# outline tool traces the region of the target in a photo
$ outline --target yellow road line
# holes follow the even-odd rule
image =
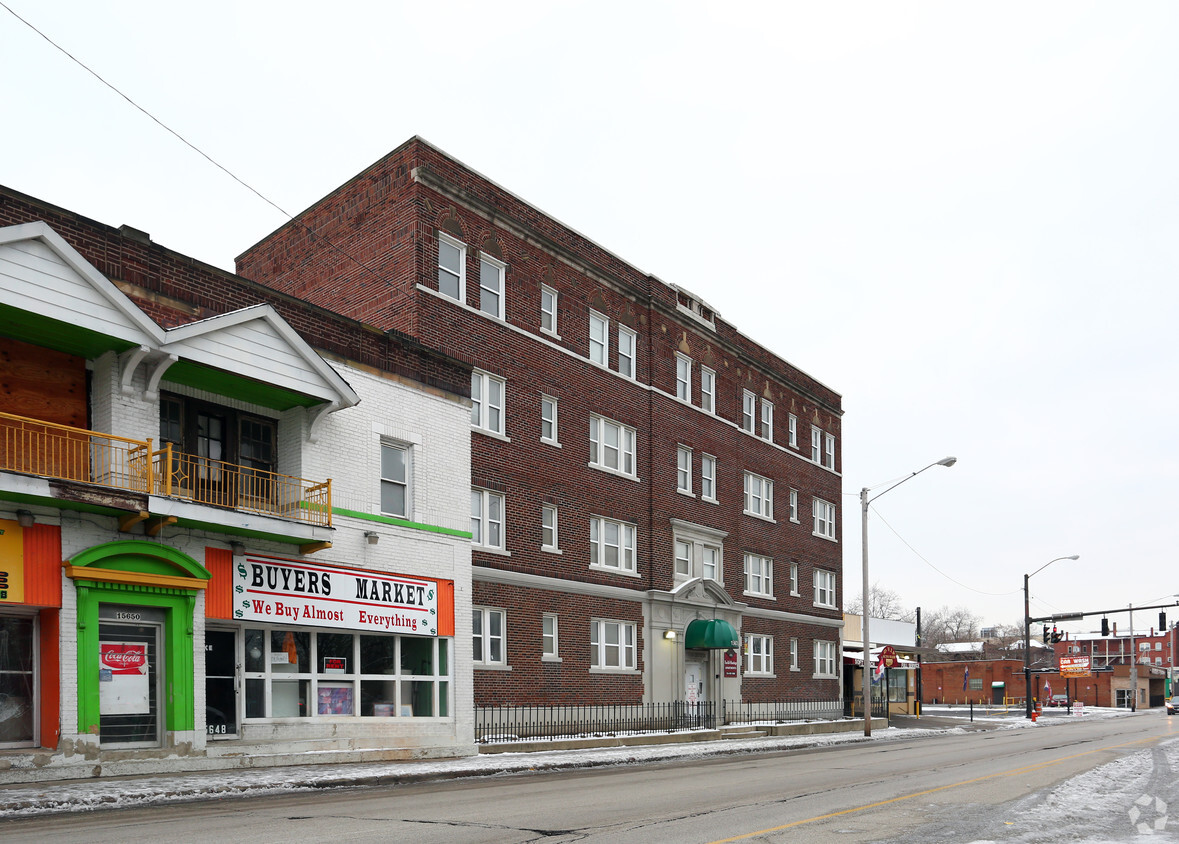
[[[1027,766],[1017,769],[953,783],[852,808],[826,814],[728,838],[716,840],[710,844],[726,844],[814,822],[854,813],[962,786],[974,784],[998,777],[1019,775],[1043,769],[1062,762],[1118,748],[1157,741],[1159,737],[1149,737],[1128,742],[1094,749],[1042,763]]]

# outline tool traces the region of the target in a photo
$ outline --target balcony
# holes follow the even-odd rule
[[[168,443],[161,449],[153,449],[152,440],[135,440],[8,414],[0,412],[0,470],[55,480],[92,485],[132,495],[151,496],[295,521],[311,527],[331,528],[331,480],[319,482],[178,452]]]

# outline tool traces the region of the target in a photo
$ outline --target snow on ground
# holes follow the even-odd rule
[[[945,728],[887,728],[874,730],[869,740],[860,732],[782,737],[769,737],[605,748],[477,755],[456,759],[376,763],[332,764],[79,780],[0,787],[0,818],[134,806],[238,796],[295,793],[331,787],[357,786],[472,776],[491,776],[570,768],[607,766],[872,741],[888,741],[927,735],[966,732],[970,712],[962,707],[925,706],[923,715],[962,719],[962,725]],[[974,721],[988,720],[988,728],[1031,728],[1037,726],[1019,714],[994,712],[985,715],[976,707]],[[1114,717],[1126,711],[1088,708],[1084,717]]]

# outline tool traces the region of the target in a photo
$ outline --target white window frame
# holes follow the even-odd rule
[[[605,367],[609,366],[609,332],[610,320],[606,316],[591,310],[589,316],[589,357],[590,361]],[[595,337],[597,333],[601,337]]]
[[[635,429],[600,415],[592,414],[589,419],[590,435],[590,460],[588,465],[600,470],[633,478],[637,477],[635,453],[636,437]],[[606,434],[609,429],[615,431],[616,446],[609,445]],[[611,465],[610,458],[611,451],[616,452],[614,461],[615,465]]]
[[[506,264],[490,255],[480,252],[480,276],[479,280],[480,294],[478,307],[479,311],[502,321],[505,319],[506,290]],[[498,279],[498,290],[493,290],[484,283],[484,271],[485,265],[493,270]],[[485,306],[484,302],[485,294],[493,295],[497,298],[496,307],[493,311]]]
[[[551,613],[542,613],[542,660],[549,661],[561,661],[559,650],[559,622],[557,614]]]
[[[715,456],[707,454],[701,454],[701,498],[706,501],[717,503],[716,482],[717,460]]]
[[[791,671],[799,671],[799,655],[798,638],[790,638],[790,665],[789,667]]]
[[[673,566],[674,578],[677,583],[700,577],[709,578],[723,585],[724,573],[724,540],[728,533],[710,527],[677,519],[672,519],[673,535]]]
[[[706,367],[700,366],[700,389],[701,409],[711,414],[715,414],[715,393],[716,377],[714,371]]]
[[[472,487],[472,497],[471,528],[473,545],[487,550],[503,551],[506,531],[506,497],[501,493],[490,490]],[[498,499],[500,517],[498,522],[491,517],[491,504],[494,499]],[[490,542],[494,529],[498,529],[498,545]],[[479,503],[479,514],[475,513],[475,502],[478,497]]]
[[[676,363],[676,396],[678,400],[688,403],[691,403],[691,379],[692,359],[678,352],[675,353]]]
[[[811,426],[811,459],[813,463],[820,464],[822,455],[822,430],[815,426]]]
[[[791,488],[789,491],[789,520],[794,523],[799,523],[798,510],[799,492],[797,489]]]
[[[818,678],[837,678],[835,657],[836,651],[836,643],[832,641],[820,640],[815,640],[813,652],[814,656],[814,670],[813,677]]]
[[[560,553],[559,538],[559,515],[557,505],[546,503],[542,505],[541,539],[542,538],[542,551]]]
[[[817,607],[832,609],[836,608],[836,577],[835,572],[820,568],[815,568],[813,572],[814,598],[813,605]]]
[[[773,598],[773,559],[764,555],[745,552],[744,557],[744,577],[745,581],[744,594]]]
[[[788,414],[788,445],[793,448],[797,449],[798,445],[797,435],[798,425],[797,415],[792,414]]]
[[[600,672],[634,672],[637,667],[637,631],[635,623],[618,620],[591,618],[590,643],[590,663],[591,671]],[[615,649],[617,665],[608,665],[611,647]],[[608,634],[612,629],[617,642],[612,645],[607,642]]]
[[[773,418],[774,408],[773,403],[762,398],[761,404],[759,436],[768,441],[773,441]]]
[[[773,522],[773,481],[750,471],[744,471],[744,513],[750,515],[768,520]]]
[[[447,293],[443,292],[439,283],[438,292],[444,296],[465,304],[465,294],[466,244],[438,230],[437,235],[440,244],[445,243],[459,251],[459,271],[456,277],[458,297],[452,297]],[[437,262],[439,272],[444,272],[451,276],[455,275],[453,271],[441,265],[441,249],[440,247]]]
[[[380,445],[380,487],[377,505],[381,514],[400,518],[409,519],[412,513],[411,477],[412,479],[411,448],[406,444],[382,441]],[[401,452],[403,456],[404,478],[391,478],[385,476],[385,454],[386,450]],[[401,488],[403,499],[403,512],[398,512],[384,510],[384,491],[387,485]]]
[[[620,375],[632,380],[636,378],[637,356],[637,332],[620,324],[618,330],[618,347],[617,370]]]
[[[790,595],[796,597],[800,597],[799,586],[799,566],[797,562],[792,562],[790,565]]]
[[[540,440],[545,443],[559,447],[559,403],[557,398],[542,393],[541,398],[541,433]]]
[[[507,623],[505,611],[501,608],[472,606],[472,659],[474,667],[505,667],[507,663],[507,646],[506,637]],[[494,615],[499,617],[499,635],[492,635],[491,619]],[[493,656],[493,642],[499,642],[499,659]],[[480,647],[475,647],[475,640],[480,642]],[[476,653],[482,652],[481,656],[476,657]],[[477,615],[479,620],[475,621]]]
[[[673,569],[675,577],[686,580],[692,578],[693,564],[693,542],[676,538],[673,543]]]
[[[615,573],[636,574],[636,565],[637,527],[633,524],[599,516],[590,516],[590,569]],[[608,535],[612,529],[616,532],[617,542],[612,543],[608,541]],[[609,563],[609,550],[614,549],[616,564]]]
[[[692,449],[680,444],[677,448],[677,463],[676,467],[677,485],[677,491],[694,497],[692,477]]]
[[[541,295],[541,320],[540,327],[542,332],[559,337],[558,312],[559,294],[555,289],[543,283],[540,287]]]
[[[472,395],[471,425],[473,429],[483,432],[506,437],[506,380],[486,371],[475,369],[472,373],[471,391]],[[500,396],[498,405],[492,403],[490,396],[492,384],[498,385]],[[498,428],[493,421],[494,411],[498,411]]]
[[[835,470],[835,435],[827,433],[824,439],[824,466],[831,470]]]
[[[745,674],[751,676],[773,676],[773,636],[761,634],[746,634],[746,667]]]
[[[756,433],[756,395],[748,390],[743,390],[742,401],[742,406],[741,429],[749,433]]]
[[[836,529],[836,505],[818,498],[814,498],[812,507],[813,519],[813,535],[834,541]]]

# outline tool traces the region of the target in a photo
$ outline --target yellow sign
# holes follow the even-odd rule
[[[23,530],[17,522],[0,519],[0,603],[23,603],[24,596]]]

